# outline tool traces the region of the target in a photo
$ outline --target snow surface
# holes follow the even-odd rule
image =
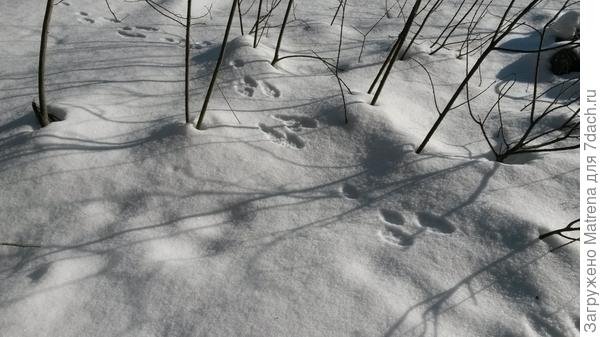
[[[568,40],[573,38],[577,33],[579,29],[580,25],[579,11],[569,11],[559,17],[556,21],[551,24],[551,29],[554,34],[558,38],[562,40]]]
[[[536,239],[540,233],[563,226],[578,216],[578,151],[557,152],[518,158],[504,165],[490,160],[486,143],[463,107],[449,114],[422,156],[413,152],[437,116],[429,82],[422,68],[412,61],[398,61],[377,106],[369,106],[368,86],[403,23],[402,17],[385,18],[368,37],[360,64],[357,60],[363,38],[352,26],[365,31],[382,15],[384,1],[348,1],[340,74],[355,93],[347,96],[349,124],[345,126],[338,84],[322,64],[308,59],[287,59],[271,67],[278,29],[271,29],[255,50],[250,36],[240,37],[237,18],[203,130],[183,124],[183,29],[140,2],[109,1],[125,22],[113,22],[103,1],[64,1],[55,7],[49,43],[47,81],[50,110],[67,118],[40,130],[31,111],[31,100],[37,97],[36,70],[44,1],[0,1],[0,241],[39,244],[41,248],[0,247],[0,336],[578,336],[578,244],[548,252],[565,241]],[[286,29],[281,52],[336,56],[340,24],[329,25],[337,1],[298,0],[295,17]],[[192,106],[197,116],[220,48],[229,2],[214,2],[211,18],[194,27]],[[448,50],[429,57],[429,40],[422,39],[411,49],[411,55],[426,64],[435,82],[438,99],[444,103],[462,78],[465,63]],[[531,55],[493,53],[481,73],[483,86],[505,74],[515,74],[519,87],[531,95]],[[455,1],[441,7],[425,39],[433,38],[456,11]],[[529,20],[548,20],[561,2],[546,1]],[[529,45],[536,40],[527,35],[508,36],[506,44]],[[161,1],[178,13],[185,13],[185,0]],[[194,15],[201,15],[210,1],[194,1]],[[254,20],[254,8],[244,18],[246,33]],[[523,105],[517,96],[505,106],[506,111]],[[490,10],[500,14],[506,1],[496,1]],[[550,82],[553,75],[544,70],[542,81]],[[280,23],[282,7],[273,20]]]

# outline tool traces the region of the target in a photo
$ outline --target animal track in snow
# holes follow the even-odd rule
[[[312,118],[304,116],[292,115],[288,115],[278,114],[271,117],[282,122],[289,129],[295,131],[299,131],[303,128],[307,128],[311,129],[313,128],[317,128],[318,124],[316,120]]]
[[[299,149],[304,148],[305,146],[305,142],[300,136],[295,133],[302,130],[302,128],[317,128],[317,121],[309,117],[293,115],[274,115],[270,118],[283,122],[284,130],[282,131],[276,130],[276,127],[269,127],[262,123],[259,124],[259,128],[277,142],[286,145]],[[257,81],[247,75],[244,79],[244,83],[253,88],[261,85],[261,81]],[[351,199],[355,199],[359,196],[357,191],[351,191],[351,187],[347,187],[346,192],[342,191],[342,194]],[[355,194],[357,196],[351,196]]]
[[[163,39],[164,41],[185,47],[185,39],[181,38],[168,37],[164,37]],[[193,48],[194,48],[194,46],[190,47]]]
[[[410,246],[414,243],[414,239],[411,235],[407,234],[398,226],[386,224],[384,230],[379,231],[379,235],[383,241],[388,243],[406,247]]]
[[[256,88],[258,86],[258,82],[251,77],[252,76],[246,75],[243,80],[244,82],[245,83],[254,88]]]
[[[150,31],[154,32],[159,31],[159,29],[154,27],[148,26],[135,26],[136,29],[141,30]]]
[[[254,89],[250,87],[242,85],[241,86],[235,85],[236,90],[242,95],[246,96],[251,97],[254,95]]]
[[[86,23],[91,23],[91,24],[95,23],[95,20],[89,17],[89,14],[86,12],[82,11],[77,13],[75,13],[79,16],[78,21]]]
[[[452,223],[445,219],[437,215],[429,213],[424,212],[420,212],[416,215],[421,226],[426,227],[431,230],[435,232],[443,233],[448,234],[452,233],[456,231],[456,227]]]
[[[141,33],[129,31],[123,30],[118,30],[118,34],[119,34],[126,37],[135,38],[144,38],[147,36]]]
[[[281,94],[280,90],[271,84],[267,82],[261,81],[261,83],[260,87],[263,93],[267,96],[277,98],[281,96]]]
[[[380,209],[379,212],[381,219],[385,222],[389,224],[398,225],[402,225],[406,222],[405,221],[404,217],[399,212],[392,210],[384,209]]]
[[[380,219],[385,223],[385,229],[380,231],[379,234],[384,241],[403,246],[412,245],[414,242],[414,238],[427,230],[439,233],[449,234],[455,232],[456,228],[452,223],[440,216],[424,212],[416,213],[417,223],[411,227],[417,227],[415,230],[408,234],[405,228],[406,220],[402,214],[396,211],[382,208],[379,212]]]
[[[263,123],[259,123],[258,126],[260,130],[271,138],[275,142],[279,144],[289,146],[297,149],[301,149],[305,146],[305,142],[296,134],[288,131],[281,132],[274,127],[269,127]]]
[[[258,87],[264,95],[270,97],[278,98],[281,94],[280,90],[271,84],[267,82],[260,80],[255,79],[249,75],[245,75],[240,82],[240,84],[234,85],[237,91],[242,95],[250,97],[254,96],[255,91]],[[235,69],[239,69],[245,66],[245,62],[240,59],[234,59],[228,63]],[[209,43],[207,40],[203,43]]]
[[[359,195],[359,193],[358,189],[354,186],[348,183],[346,183],[341,187],[341,191],[340,191],[342,195],[343,196],[348,199],[358,199]]]
[[[194,42],[191,44],[191,48],[196,49],[201,49],[206,47],[212,45],[212,42],[208,41],[204,41],[200,42]],[[185,39],[180,39],[181,43],[185,44]]]
[[[413,244],[416,237],[424,232],[425,228],[413,225],[408,226],[407,219],[400,213],[394,210],[382,208],[379,211],[379,217],[384,223],[386,229],[379,231],[379,234],[382,239],[387,242],[402,246],[409,246]],[[410,226],[410,229],[406,228]]]
[[[38,281],[48,272],[50,265],[48,262],[47,264],[43,264],[27,275],[27,276],[32,282],[36,282]]]
[[[399,213],[392,210],[382,209],[379,210],[380,217],[385,224],[383,225],[385,226],[383,230],[379,231],[379,235],[383,241],[393,244],[403,246],[411,246],[414,242],[414,235],[407,234],[402,227],[404,224],[404,217]]]
[[[300,149],[304,148],[305,144],[305,143],[297,134],[290,132],[286,131],[285,133],[288,144],[295,148]]]
[[[132,38],[146,38],[146,35],[135,31],[134,30],[132,27],[126,26],[116,32],[122,36]]]
[[[258,85],[257,81],[252,78],[251,76],[247,75],[246,75],[242,81],[238,84],[234,85],[235,89],[242,95],[246,96],[251,97],[254,95],[255,90]]]
[[[236,68],[240,68],[244,66],[245,64],[244,60],[236,59],[232,61],[231,60],[230,65]]]
[[[283,133],[280,132],[273,127],[269,127],[263,123],[259,123],[258,126],[261,131],[273,138],[279,140],[277,139],[281,139],[285,137]]]

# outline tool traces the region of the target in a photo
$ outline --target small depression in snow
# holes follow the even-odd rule
[[[453,233],[457,228],[450,222],[444,218],[440,216],[430,213],[422,212],[417,213],[417,217],[421,226],[425,227],[435,232],[447,234]]]

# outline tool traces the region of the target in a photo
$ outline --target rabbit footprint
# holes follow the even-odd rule
[[[89,17],[89,14],[86,12],[82,11],[77,13],[78,17],[78,21],[91,24],[95,23],[95,20]]]
[[[358,199],[359,195],[359,191],[358,190],[354,185],[347,183],[342,186],[342,187],[340,192],[343,197],[354,200],[354,199]]]
[[[421,226],[425,227],[435,232],[447,234],[453,233],[456,229],[455,225],[450,222],[442,217],[434,214],[423,212],[421,212],[416,214],[419,222]]]
[[[280,97],[281,93],[281,92],[278,88],[271,84],[267,82],[261,80],[260,87],[263,93],[267,96],[276,98]]]
[[[135,26],[136,29],[141,30],[153,32],[159,31],[159,29],[154,27],[148,26]]]
[[[130,38],[146,38],[146,35],[135,31],[134,30],[132,27],[126,26],[116,32],[122,36]]]
[[[392,210],[384,209],[380,209],[379,211],[380,217],[383,221],[389,224],[394,225],[404,225],[405,221],[404,217],[399,212]]]
[[[385,242],[403,247],[407,247],[413,245],[414,241],[413,237],[405,233],[400,227],[391,225],[385,225],[384,230],[379,231],[379,235],[381,239]]]
[[[235,85],[236,90],[242,95],[250,97],[253,97],[255,90],[256,89],[258,85],[257,81],[252,78],[251,76],[247,75],[246,75],[239,85]]]
[[[415,235],[408,234],[404,228],[405,220],[401,213],[396,211],[385,209],[380,209],[379,212],[380,219],[384,222],[384,229],[379,231],[378,233],[381,239],[385,242],[396,245],[406,247],[413,245]]]
[[[276,143],[298,149],[302,149],[305,145],[305,143],[299,136],[294,133],[284,130],[284,132],[281,132],[274,127],[269,127],[263,123],[259,123],[258,126],[260,130],[268,136]]]
[[[232,61],[229,64],[235,68],[240,68],[244,66],[245,64],[246,63],[242,60],[240,59],[236,59]]]

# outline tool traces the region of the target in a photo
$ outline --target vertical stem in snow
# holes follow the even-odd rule
[[[397,40],[392,47],[385,60],[372,83],[369,88],[367,92],[369,94],[371,94],[381,75],[386,67],[389,63],[392,56],[395,52],[395,51],[398,47],[399,43],[399,40]]]
[[[203,119],[207,109],[211,94],[217,78],[219,69],[221,65],[223,58],[230,30],[235,12],[236,6],[238,0],[233,0],[231,9],[227,25],[220,52],[211,81],[209,85],[199,118],[199,119],[195,128],[200,129]]]
[[[192,0],[188,0],[187,9],[186,25],[185,60],[185,117],[186,123],[190,123],[189,100],[189,75],[190,67],[189,63],[190,55],[190,41],[191,19],[191,14]]]
[[[50,124],[46,104],[44,82],[45,64],[45,60],[47,41],[48,32],[53,6],[53,0],[48,0],[46,6],[42,29],[40,47],[39,57],[38,74],[38,92],[40,107],[40,115],[39,117],[41,126],[44,127]]]
[[[271,63],[273,66],[278,61],[278,57],[279,51],[287,21],[291,8],[292,8],[293,0],[289,0],[286,10],[284,18],[278,39],[277,45],[275,51],[274,59]]]
[[[255,26],[254,28],[255,32],[254,37],[253,47],[256,48],[258,44],[258,28],[260,19],[262,4],[262,0],[259,0],[258,9]]]
[[[341,50],[343,39],[343,33],[345,14],[345,9],[347,1],[348,0],[343,0],[342,9],[342,18],[341,22],[340,33],[338,49],[336,61],[336,67],[335,71],[336,75],[336,77],[338,73]]]
[[[342,97],[344,108],[344,112],[345,124],[349,123],[348,122],[348,117],[347,113],[346,102],[342,87],[341,86],[341,81],[338,74],[339,70],[339,64],[343,39],[343,32],[345,16],[345,11],[347,0],[343,0],[342,10],[342,14],[340,32],[339,42],[336,63],[335,71],[335,75],[338,81],[342,95]]]
[[[237,6],[238,8],[239,19],[240,25],[241,34],[243,37],[244,33],[243,24],[241,8],[241,0],[238,0]]]
[[[375,105],[394,64],[398,57],[398,55],[407,36],[409,32],[421,2],[421,0],[416,0],[411,11],[403,29],[400,34],[398,38],[398,43],[387,68],[372,100],[371,105]]]

